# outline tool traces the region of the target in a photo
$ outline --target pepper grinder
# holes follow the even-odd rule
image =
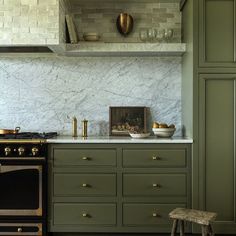
[[[74,116],[72,120],[72,137],[78,137],[77,130],[77,118]]]
[[[82,137],[88,137],[87,131],[88,125],[88,120],[84,119],[83,121],[82,119]]]

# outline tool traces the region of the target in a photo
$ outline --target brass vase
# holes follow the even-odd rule
[[[118,31],[124,36],[126,36],[132,31],[133,27],[133,20],[132,16],[126,13],[121,13],[117,18],[117,19],[116,23]]]

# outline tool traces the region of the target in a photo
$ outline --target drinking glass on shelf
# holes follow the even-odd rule
[[[165,35],[164,33],[165,39],[168,43],[172,38],[173,36],[173,29],[167,28],[169,29],[165,29]]]
[[[156,29],[152,28],[149,28],[148,31],[148,38],[150,42],[154,42],[156,38],[157,33]]]
[[[148,40],[148,30],[146,29],[142,29],[141,31],[140,29],[139,36],[140,40],[143,42],[147,42]]]
[[[157,30],[157,33],[156,38],[158,42],[162,42],[164,40],[165,34],[165,30],[163,29],[159,29],[161,30]]]

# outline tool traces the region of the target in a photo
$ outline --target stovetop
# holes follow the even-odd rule
[[[57,132],[40,133],[36,132],[18,132],[20,133],[12,134],[0,134],[0,138],[1,140],[6,139],[20,140],[24,139],[22,140],[42,139],[47,139],[52,138],[56,136],[57,136]]]

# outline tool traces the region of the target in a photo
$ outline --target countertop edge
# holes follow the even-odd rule
[[[75,138],[68,136],[59,136],[56,138],[48,139],[45,141],[49,144],[61,144],[65,143],[78,144],[84,144],[88,143],[93,144],[100,144],[98,143],[105,144],[110,144],[108,143],[119,144],[133,144],[137,143],[150,144],[158,144],[158,143],[162,144],[166,143],[167,144],[179,144],[192,144],[194,139],[190,138],[183,138],[179,137],[169,138],[158,138],[154,137],[139,139],[135,139],[128,137],[95,137],[83,138],[81,137]]]

